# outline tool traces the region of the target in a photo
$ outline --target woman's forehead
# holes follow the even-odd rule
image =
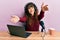
[[[28,5],[28,8],[34,7],[34,5]]]

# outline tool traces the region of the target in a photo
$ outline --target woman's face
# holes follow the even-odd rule
[[[29,13],[33,16],[34,15],[34,11],[35,11],[34,7],[29,7],[31,8],[28,8]]]

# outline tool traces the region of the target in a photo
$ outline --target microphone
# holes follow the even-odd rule
[[[40,22],[41,28],[42,26],[41,32],[43,32],[45,28],[44,23],[45,22],[41,21]]]

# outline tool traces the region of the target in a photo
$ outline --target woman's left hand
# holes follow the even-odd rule
[[[41,8],[41,9],[43,12],[48,11],[48,7],[47,6],[49,5],[44,5],[44,3],[42,3]]]

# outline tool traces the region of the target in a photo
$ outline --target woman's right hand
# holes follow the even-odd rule
[[[44,3],[42,3],[41,8],[42,11],[44,12],[49,10],[47,6],[49,5],[44,5]]]
[[[17,23],[20,19],[18,16],[14,15],[10,17],[12,18],[9,20],[13,23]]]

